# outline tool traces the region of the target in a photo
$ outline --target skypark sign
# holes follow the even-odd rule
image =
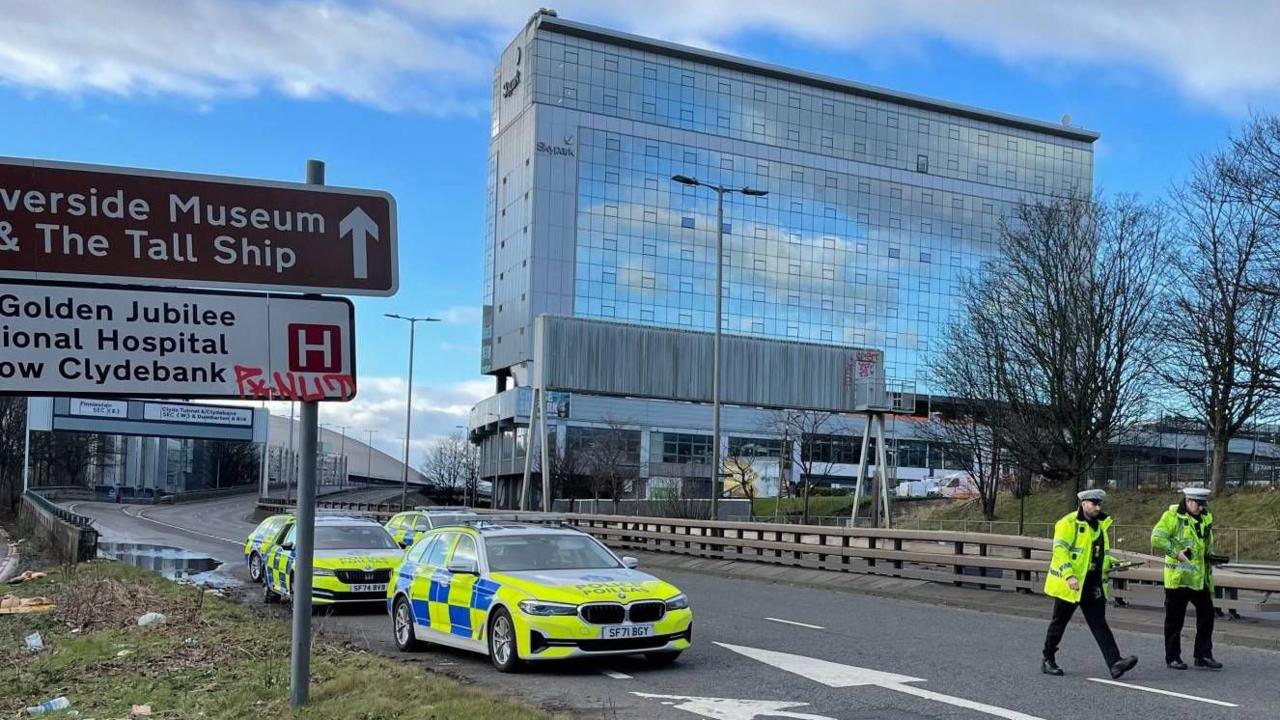
[[[204,286],[279,291],[387,296],[396,293],[398,281],[394,200],[388,193],[323,186],[0,158],[0,279],[108,282],[189,287]]]

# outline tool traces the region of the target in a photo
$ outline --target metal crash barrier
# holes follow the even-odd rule
[[[1053,542],[1046,538],[961,532],[839,527],[624,516],[500,512],[502,518],[518,517],[536,522],[557,521],[577,528],[606,542],[612,548],[891,577],[975,587],[986,590],[1040,593],[1048,567]],[[1239,612],[1280,612],[1280,576],[1235,572],[1228,566],[1213,573],[1219,597],[1214,603],[1223,610]],[[1144,562],[1143,566],[1113,574],[1113,598],[1132,605],[1159,606],[1163,601],[1161,558],[1118,550],[1115,554],[1122,560]],[[319,501],[318,508],[370,513],[387,519],[398,511],[398,506]],[[272,512],[287,512],[291,506],[279,499],[263,500],[258,508]]]

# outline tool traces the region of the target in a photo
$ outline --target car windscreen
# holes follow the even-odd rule
[[[616,558],[590,537],[576,535],[520,535],[507,537],[489,537],[485,539],[486,554],[491,572],[510,572],[532,570],[558,570],[609,569],[622,567]]]
[[[398,549],[398,546],[385,529],[379,526],[360,526],[341,526],[317,527],[315,531],[315,550],[365,549],[369,550]]]
[[[430,514],[431,527],[436,528],[444,526],[455,526],[464,524],[468,522],[473,522],[479,519],[478,515],[471,513],[462,513],[458,514]]]

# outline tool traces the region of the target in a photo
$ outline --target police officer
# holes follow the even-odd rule
[[[1052,619],[1046,635],[1041,669],[1044,674],[1060,676],[1065,672],[1056,664],[1056,654],[1065,629],[1078,606],[1081,610],[1113,678],[1117,679],[1137,665],[1137,656],[1122,657],[1113,634],[1106,621],[1105,614],[1110,581],[1109,574],[1113,561],[1110,555],[1110,540],[1107,532],[1113,520],[1102,509],[1105,492],[1099,489],[1089,489],[1076,494],[1080,503],[1077,511],[1067,514],[1056,523],[1051,563],[1044,590],[1046,594],[1055,598]]]
[[[1211,558],[1214,549],[1213,532],[1213,516],[1208,510],[1209,489],[1189,486],[1183,490],[1184,497],[1180,504],[1169,507],[1152,531],[1151,541],[1155,554],[1164,557],[1165,617],[1164,627],[1166,664],[1170,669],[1183,670],[1188,668],[1181,656],[1181,636],[1187,605],[1193,605],[1196,612],[1196,632],[1194,644],[1194,663],[1196,667],[1221,670],[1222,666],[1212,656],[1212,635],[1215,619]]]

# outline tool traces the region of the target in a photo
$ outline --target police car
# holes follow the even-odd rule
[[[266,517],[248,537],[245,545],[244,552],[246,564],[251,580],[256,583],[262,582],[264,575],[264,560],[275,546],[282,540],[294,521],[294,516],[287,514],[279,514]]]
[[[479,523],[430,531],[405,554],[388,587],[387,600],[395,643],[403,651],[419,651],[426,642],[487,654],[498,671],[512,672],[525,662],[642,653],[654,664],[669,664],[691,645],[692,615],[688,600],[676,587],[635,569],[635,559],[618,557],[598,540],[576,529],[527,525]]]
[[[338,516],[317,516],[315,524],[312,592],[312,603],[320,605],[343,603],[378,602],[385,600],[392,571],[401,561],[403,552],[383,527],[372,519]],[[273,602],[283,597],[291,597],[294,578],[296,523],[290,522],[282,540],[270,547],[263,559],[264,602]]]
[[[395,515],[387,522],[385,527],[402,548],[408,548],[430,530],[444,526],[461,524],[478,520],[479,516],[465,507],[441,506],[443,507],[422,507]]]

